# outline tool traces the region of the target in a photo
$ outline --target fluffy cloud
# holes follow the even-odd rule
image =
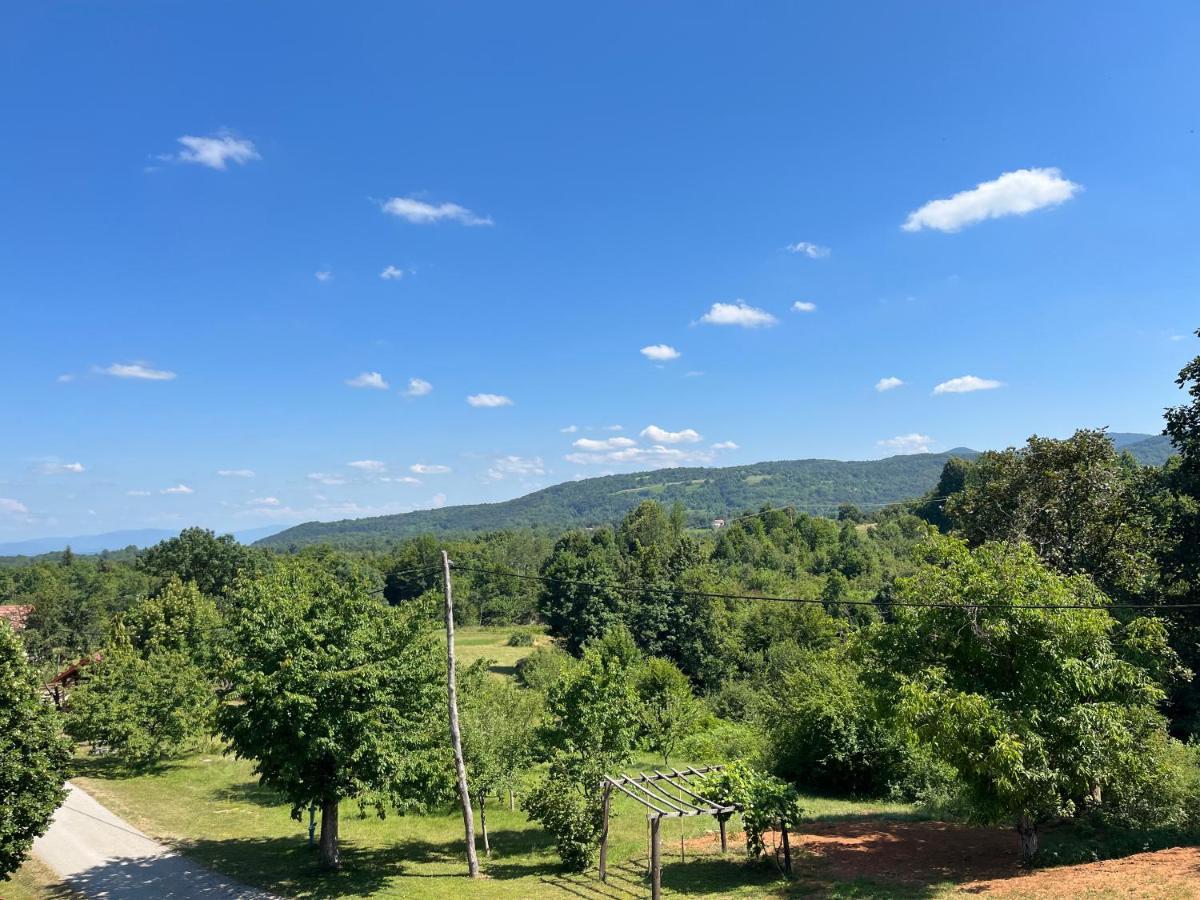
[[[356,388],[368,388],[385,390],[389,388],[389,384],[379,372],[364,372],[355,377],[345,380],[346,385]]]
[[[424,464],[419,463],[409,466],[410,471],[416,474],[428,475],[439,474],[446,474],[452,471],[449,466],[437,464]]]
[[[502,395],[488,393],[472,394],[466,398],[467,403],[473,407],[491,408],[507,406],[513,405],[513,401],[509,397]]]
[[[936,385],[933,391],[934,394],[961,393],[995,389],[1004,386],[1003,382],[991,379],[980,378],[973,375],[965,375],[948,380]]]
[[[690,428],[675,432],[671,432],[654,425],[649,425],[640,432],[640,436],[656,443],[694,443],[702,440],[702,436],[696,431]]]
[[[55,380],[58,383],[69,383],[75,380],[75,375],[71,373],[64,373],[57,376]],[[1172,340],[1177,339],[1174,336]]]
[[[330,486],[342,485],[346,483],[346,479],[341,475],[327,473],[315,472],[307,474],[307,478],[322,484]]]
[[[410,476],[386,476],[379,479],[380,481],[390,483],[399,483],[415,485],[419,485],[423,483],[421,480]]]
[[[0,512],[15,514],[24,514],[28,513],[28,508],[21,502],[11,498],[0,497]]]
[[[560,433],[569,434],[575,433],[579,430],[577,425],[570,425],[560,429]]]
[[[194,489],[182,483],[177,484],[177,485],[160,490],[159,494],[170,495],[185,495],[194,493]]]
[[[739,445],[732,441],[723,441],[711,444],[711,449],[716,450],[734,450],[739,449]]]
[[[674,348],[665,344],[658,344],[656,345],[651,345],[641,348],[640,353],[649,359],[656,361],[668,361],[677,359],[682,355]]]
[[[732,304],[717,302],[713,303],[709,311],[701,317],[701,322],[716,325],[730,325],[748,328],[774,326],[778,320],[772,315],[763,310],[748,305],[741,299]]]
[[[255,471],[248,469],[242,468],[240,469],[225,469],[217,470],[216,475],[223,477],[251,478],[255,477]]]
[[[387,470],[384,462],[377,460],[366,459],[364,460],[358,460],[347,463],[349,467],[354,468],[360,471],[372,473],[381,473]]]
[[[333,277],[333,273],[329,270],[319,270],[314,273],[314,277],[319,281],[323,283],[330,281]]]
[[[810,242],[800,241],[787,246],[788,250],[793,253],[801,254],[813,259],[824,258],[828,257],[831,253],[831,249]]]
[[[97,369],[99,373],[121,378],[160,381],[172,380],[176,377],[176,373],[166,370],[153,369],[142,363],[125,364],[115,363],[107,367]]]
[[[545,467],[541,457],[525,458],[513,455],[497,458],[486,472],[488,478],[494,480],[502,480],[509,477],[526,478],[534,476],[541,476],[545,474]]]
[[[676,466],[710,464],[713,460],[712,451],[702,450],[683,450],[679,448],[655,445],[648,447],[634,446],[600,452],[576,452],[568,454],[564,457],[568,462],[583,465],[637,466],[648,468],[659,468]]]
[[[795,301],[792,306],[793,311],[806,313],[816,311],[817,307],[815,303],[807,301]]]
[[[404,392],[406,396],[415,397],[425,396],[431,393],[433,389],[432,384],[424,379],[414,377],[409,379],[408,383],[408,387]]]
[[[1083,188],[1079,185],[1064,178],[1058,168],[1034,168],[1006,172],[995,180],[981,183],[972,189],[960,192],[948,198],[931,201],[910,214],[902,227],[903,231],[914,232],[927,228],[954,233],[966,226],[988,219],[1012,215],[1023,215],[1038,209],[1056,206],[1067,201]]]
[[[885,392],[899,387],[904,385],[903,379],[893,376],[888,376],[880,379],[874,386],[876,391],[881,392]]]
[[[899,454],[925,453],[930,452],[931,444],[935,442],[932,437],[914,432],[878,441],[878,446],[893,450]]]
[[[393,265],[388,265],[380,274],[380,278],[384,280],[399,280],[405,275],[403,270]]]
[[[85,467],[79,462],[68,463],[48,462],[43,464],[39,467],[39,471],[43,474],[50,475],[57,474],[80,473],[85,472]]]
[[[229,162],[243,164],[261,158],[254,145],[251,141],[234,137],[229,134],[216,137],[182,136],[176,140],[185,147],[173,158],[180,162],[202,165],[217,170],[225,170]]]
[[[276,507],[280,505],[278,498],[271,496],[257,498],[249,502],[256,505],[265,506]]]
[[[636,441],[626,437],[619,436],[611,438],[603,439],[581,438],[573,442],[572,446],[578,449],[592,452],[631,447],[636,446]]]
[[[609,431],[614,431],[618,432],[623,430],[623,426],[619,424],[612,424],[610,425],[602,426],[602,430]]]
[[[395,197],[386,201],[382,207],[385,212],[415,224],[430,224],[445,220],[473,226],[493,225],[491,217],[481,216],[455,203],[443,203],[435,205],[413,198]]]

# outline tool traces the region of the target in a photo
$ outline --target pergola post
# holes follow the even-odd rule
[[[792,866],[789,839],[786,821],[781,821],[781,825],[782,845],[784,853],[784,868],[787,876],[790,878],[792,874]]]
[[[727,843],[726,820],[727,819],[723,816],[718,817],[720,837],[721,852],[723,855],[727,853]]]
[[[599,856],[599,876],[601,881],[605,883],[607,876],[607,860],[610,812],[612,785],[606,781],[603,788],[602,813],[602,827]]]
[[[661,816],[653,816],[651,820],[651,870],[652,900],[660,900],[661,896],[661,838],[660,834]]]

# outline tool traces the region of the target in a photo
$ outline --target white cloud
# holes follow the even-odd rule
[[[813,259],[824,258],[830,256],[831,251],[828,247],[824,247],[807,241],[801,241],[787,245],[787,249],[793,253],[801,254]]]
[[[225,170],[228,162],[243,164],[261,158],[253,143],[248,140],[235,138],[231,134],[218,137],[183,136],[177,139],[184,147],[174,159],[181,162],[197,164],[219,170]]]
[[[276,507],[280,505],[280,501],[274,496],[269,496],[265,497],[257,498],[249,502],[258,505]]]
[[[255,471],[245,468],[238,469],[225,469],[217,470],[216,475],[223,477],[250,478],[255,477]]]
[[[158,381],[172,380],[176,377],[176,373],[166,370],[153,369],[142,363],[125,364],[115,363],[107,367],[97,370],[102,374],[106,374],[114,377]]]
[[[435,205],[413,198],[393,197],[382,204],[383,211],[415,224],[429,224],[444,220],[455,221],[472,226],[493,225],[491,217],[481,216],[455,203],[443,203]]]
[[[380,274],[380,278],[384,280],[398,280],[403,278],[404,274],[403,270],[393,265],[388,265]]]
[[[900,454],[929,453],[934,440],[932,437],[915,432],[877,441],[878,446],[893,450]]]
[[[568,454],[564,457],[568,462],[583,465],[595,465],[638,466],[656,468],[676,466],[708,464],[713,461],[712,451],[702,450],[694,450],[686,451],[678,448],[655,445],[648,447],[629,447],[601,452],[576,452]]]
[[[619,436],[605,439],[580,438],[573,442],[572,446],[578,449],[588,451],[599,451],[632,447],[636,445],[636,441],[626,437]]]
[[[57,376],[55,380],[58,383],[69,383],[75,380],[75,375],[70,373],[65,373]]]
[[[665,344],[658,344],[644,347],[640,349],[641,354],[651,360],[658,361],[668,361],[677,359],[682,355],[674,348]]]
[[[421,480],[410,476],[386,476],[379,479],[380,481],[390,483],[399,483],[415,485],[419,485],[423,483]]]
[[[933,394],[963,393],[1000,388],[1005,384],[997,380],[980,378],[970,374],[950,379],[935,386]]]
[[[983,182],[972,189],[960,192],[948,198],[931,201],[910,214],[902,227],[903,231],[913,232],[928,228],[946,232],[955,232],[966,226],[988,219],[1011,215],[1023,215],[1038,209],[1056,206],[1068,200],[1081,190],[1081,186],[1064,178],[1058,168],[1019,169],[1005,173],[993,181]]]
[[[415,397],[425,396],[431,393],[433,389],[432,384],[424,379],[414,377],[409,379],[408,383],[408,387],[404,392],[406,396]]]
[[[366,459],[364,460],[358,460],[347,463],[348,466],[364,472],[379,473],[386,471],[386,466],[384,462],[377,460]]]
[[[427,464],[417,463],[409,466],[410,471],[416,474],[426,475],[439,474],[446,474],[452,471],[449,466],[438,464]]]
[[[694,443],[702,440],[702,436],[696,431],[690,428],[675,432],[671,432],[654,425],[649,425],[640,432],[641,437],[657,443]]]
[[[513,455],[497,458],[487,472],[487,477],[493,480],[502,480],[509,477],[526,478],[534,476],[541,476],[545,474],[545,467],[541,457],[525,458]]]
[[[125,492],[126,496],[133,497],[146,497],[151,496],[151,492],[144,490],[130,490]]]
[[[346,385],[356,388],[389,389],[389,384],[380,373],[376,372],[363,372],[353,378],[344,380]]]
[[[474,407],[493,408],[513,405],[513,401],[509,397],[502,395],[486,393],[469,395],[466,399],[468,404]]]
[[[623,431],[623,426],[619,424],[611,424],[611,425],[602,426],[602,430],[609,431]]]
[[[333,279],[333,273],[329,270],[319,270],[314,273],[314,277],[319,281],[323,283],[328,282]]]
[[[307,475],[308,479],[318,482],[322,484],[332,486],[346,484],[346,479],[342,476],[328,473],[314,472]]]
[[[566,434],[571,434],[575,433],[579,430],[577,425],[570,425],[560,429],[560,432]]]
[[[56,474],[81,473],[85,471],[85,467],[79,462],[68,463],[48,462],[41,465],[39,470],[42,474],[51,475]]]
[[[15,514],[26,514],[29,510],[24,504],[14,499],[8,498],[0,497],[0,512]]]
[[[1169,336],[1169,340],[1173,342],[1183,341],[1186,336],[1182,334],[1174,334]],[[60,378],[61,381],[61,375]]]
[[[711,444],[711,448],[715,450],[734,450],[739,449],[739,445],[732,441],[723,441]]]
[[[701,322],[716,325],[732,325],[748,328],[774,326],[778,320],[768,312],[748,305],[741,299],[732,304],[717,302],[713,303],[709,311],[701,317]]]
[[[885,392],[899,387],[905,384],[903,380],[894,376],[888,376],[880,379],[874,386],[876,391],[881,392]]]
[[[792,306],[793,311],[806,313],[816,311],[817,307],[815,303],[807,301],[795,301]]]
[[[163,489],[158,493],[169,495],[185,495],[194,493],[194,489],[182,483],[175,485],[175,486]]]

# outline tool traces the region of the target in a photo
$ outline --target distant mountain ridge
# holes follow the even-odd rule
[[[180,530],[152,529],[132,529],[99,534],[38,538],[14,542],[0,543],[0,556],[31,556],[62,551],[69,546],[74,553],[95,554],[107,551],[114,552],[133,546],[140,548],[149,547],[178,535]],[[266,537],[280,530],[284,526],[267,526],[243,530],[233,533],[240,543],[249,544]]]

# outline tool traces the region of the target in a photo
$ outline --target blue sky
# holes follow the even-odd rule
[[[156,3],[23,4],[9,11],[0,39],[0,165],[4,423],[0,428],[0,538],[198,524],[227,529],[507,498],[560,480],[671,463],[733,464],[798,457],[873,458],[902,450],[998,447],[1087,425],[1156,433],[1178,368],[1198,350],[1200,112],[1200,13],[1193,4],[1035,3],[821,4],[468,4]],[[508,398],[509,405],[471,405],[477,394]],[[679,357],[651,359],[641,349],[662,345]]]

